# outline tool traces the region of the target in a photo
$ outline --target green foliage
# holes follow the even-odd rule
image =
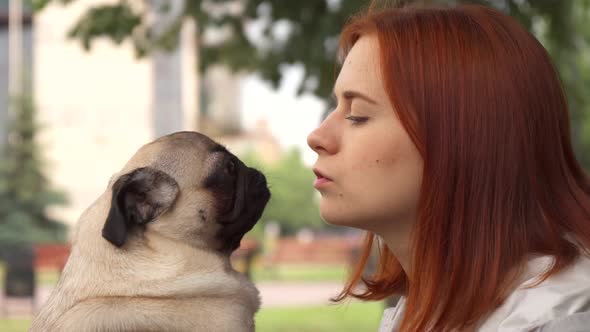
[[[35,137],[38,128],[34,117],[35,111],[31,98],[22,97],[14,100],[14,119],[9,125],[9,133],[8,140],[2,151],[2,160],[0,164],[0,244],[43,242],[61,242],[65,240],[65,225],[49,218],[46,213],[46,208],[51,205],[66,203],[64,194],[49,189],[49,183],[42,171],[43,166]]]
[[[94,39],[106,36],[118,43],[126,39],[132,40],[140,57],[157,48],[172,49],[177,46],[179,29],[186,20],[194,20],[199,32],[197,37],[200,48],[200,71],[214,64],[223,64],[235,71],[243,70],[254,71],[277,87],[281,81],[283,64],[298,64],[304,69],[304,77],[300,83],[299,93],[311,92],[330,103],[330,96],[335,76],[336,48],[339,31],[350,16],[360,11],[371,2],[366,0],[318,0],[296,1],[274,0],[188,0],[183,12],[164,34],[156,36],[144,13],[132,6],[128,0],[120,0],[112,4],[106,4],[95,7],[86,12],[72,30],[70,36],[78,39],[89,49]],[[590,27],[587,23],[590,18],[590,0],[423,0],[419,1],[399,0],[377,1],[384,4],[398,4],[415,2],[437,4],[476,3],[494,7],[513,16],[538,37],[549,51],[559,71],[568,95],[571,112],[574,147],[580,160],[590,171],[590,154],[584,152],[590,150],[590,95],[586,91],[590,78]],[[263,23],[262,39],[254,41],[246,32],[248,24],[253,22]],[[217,42],[207,42],[204,37],[210,31],[228,31],[227,38]],[[74,0],[33,0],[33,8],[41,9],[51,2],[68,3]],[[281,36],[276,33],[278,26],[288,33]]]
[[[352,13],[367,5],[367,0],[315,1],[253,0],[237,2],[233,0],[191,0],[186,2],[183,14],[170,24],[169,29],[163,34],[154,34],[154,27],[147,21],[145,9],[138,9],[127,0],[119,0],[118,2],[100,5],[90,8],[71,29],[69,35],[81,41],[85,48],[90,49],[94,40],[101,37],[109,38],[118,44],[127,38],[135,44],[137,56],[143,56],[157,48],[172,49],[176,47],[179,39],[178,33],[183,22],[192,19],[200,32],[197,37],[200,48],[200,70],[205,69],[214,64],[223,64],[236,71],[241,70],[258,72],[262,78],[271,82],[276,87],[280,84],[282,64],[300,64],[304,68],[305,76],[300,86],[299,92],[311,92],[326,99],[330,96],[335,75],[334,66],[336,43],[340,29]],[[264,25],[261,39],[255,41],[252,37],[247,35],[246,26],[253,21]],[[222,42],[208,42],[203,36],[208,32],[225,30],[231,32]],[[52,2],[68,3],[72,0],[33,0],[33,8],[40,10]],[[280,25],[288,31],[285,37],[276,35],[274,28]],[[168,11],[164,7],[161,12]]]
[[[110,35],[112,40],[119,44],[128,36],[132,34],[134,29],[141,23],[141,18],[136,14],[125,4],[120,4],[116,5],[103,7],[91,8],[85,15],[72,29],[69,36],[71,37],[82,36],[89,36],[101,34],[104,30],[110,30]],[[90,50],[90,38],[84,40],[84,49]]]
[[[250,235],[261,238],[265,224],[274,220],[281,226],[281,235],[288,235],[293,234],[303,228],[317,229],[325,226],[324,222],[320,219],[318,203],[315,190],[312,185],[315,176],[308,167],[304,165],[299,150],[294,149],[285,153],[277,163],[269,165],[262,164],[253,152],[246,153],[240,157],[245,163],[262,171],[265,175],[271,191],[271,198],[260,220]]]
[[[590,0],[530,0],[526,1],[508,0],[501,2],[489,0],[479,2],[505,10],[504,2],[507,6],[507,12],[518,20],[534,34],[543,44],[550,54],[562,81],[568,98],[572,127],[572,138],[577,157],[588,172],[590,172],[590,121],[590,95],[587,90],[590,83],[590,27],[587,23],[590,19]]]

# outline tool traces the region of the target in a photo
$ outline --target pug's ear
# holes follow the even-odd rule
[[[143,167],[123,175],[119,177],[112,187],[112,197],[110,210],[102,231],[102,236],[114,245],[120,247],[125,243],[129,229],[135,225],[143,225],[154,220],[170,209],[178,195],[179,189],[177,182],[169,175],[161,171],[148,167]]]

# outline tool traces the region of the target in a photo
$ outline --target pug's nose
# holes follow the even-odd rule
[[[262,187],[266,188],[267,184],[267,182],[265,176],[261,173],[257,171],[255,176],[254,179],[254,185],[257,187]]]
[[[249,186],[251,189],[252,194],[259,196],[266,196],[269,192],[267,185],[266,177],[260,172],[257,170],[250,168],[251,175],[250,176]]]

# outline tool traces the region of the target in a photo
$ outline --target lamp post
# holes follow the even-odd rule
[[[22,95],[22,84],[23,41],[22,32],[22,0],[10,0],[9,3],[9,97],[12,98]]]
[[[153,82],[152,111],[154,131],[155,137],[166,135],[183,129],[182,98],[185,92],[182,88],[182,71],[180,46],[170,52],[160,50],[156,50],[152,55],[152,60]],[[182,19],[182,11],[184,7],[184,0],[149,0],[149,4],[151,12],[154,32],[158,39],[163,34],[173,25],[176,20]]]
[[[0,130],[2,143],[8,142],[8,123],[10,123],[14,116],[15,98],[22,97],[23,83],[23,73],[22,69],[23,61],[23,40],[22,31],[23,15],[22,0],[9,0],[9,35],[8,46],[9,50],[8,61],[8,70],[9,74],[8,81],[8,101],[7,114],[5,114],[6,121],[0,124]]]

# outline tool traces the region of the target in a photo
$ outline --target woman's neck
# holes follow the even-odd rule
[[[389,229],[382,229],[374,232],[380,237],[383,242],[392,253],[396,257],[409,280],[411,280],[411,262],[412,256],[410,248],[411,243],[410,238],[410,227],[398,227],[401,225],[411,225],[411,223],[400,223],[389,223],[389,225],[395,226]]]

